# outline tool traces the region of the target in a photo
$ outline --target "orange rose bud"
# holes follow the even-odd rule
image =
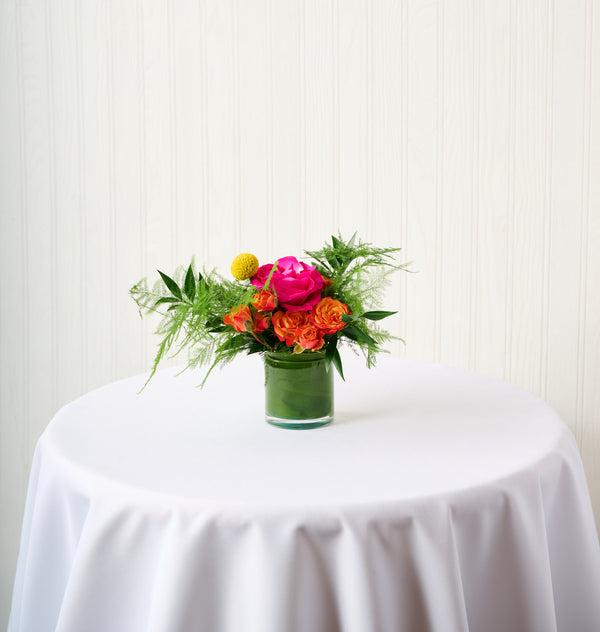
[[[308,314],[304,311],[277,311],[272,315],[272,320],[274,331],[280,341],[285,341],[287,346],[292,346],[297,341],[299,329],[308,323]]]
[[[324,283],[324,285],[325,287],[329,287],[331,284],[331,279],[321,274],[321,277]]]
[[[274,294],[267,290],[262,289],[259,293],[256,294],[252,297],[251,302],[255,309],[260,312],[269,312],[274,310],[277,303],[276,298]]]
[[[270,323],[270,317],[265,315],[257,314],[254,320],[254,326],[253,331],[259,333],[265,330],[269,327]]]
[[[324,334],[332,334],[344,328],[345,324],[342,320],[342,315],[351,313],[347,306],[342,302],[330,297],[325,297],[312,309],[309,315],[310,321],[315,326]]]
[[[229,314],[226,314],[223,318],[224,324],[232,326],[236,331],[241,333],[252,329],[252,316],[249,307],[245,305],[237,305],[232,308]]]
[[[324,346],[323,332],[318,330],[313,324],[308,324],[300,328],[298,332],[297,344],[301,346],[303,349],[312,350],[318,350]]]

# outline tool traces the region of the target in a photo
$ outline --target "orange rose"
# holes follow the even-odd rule
[[[308,324],[308,316],[306,311],[278,311],[273,314],[272,321],[275,333],[280,341],[285,341],[287,346],[291,346],[297,341],[298,331],[304,325]]]
[[[331,284],[331,279],[321,274],[321,277],[324,283],[324,287],[329,287]]]
[[[343,303],[330,297],[327,297],[322,299],[311,311],[309,315],[310,321],[314,325],[324,334],[332,334],[344,328],[345,324],[342,320],[342,315],[351,313],[347,306]]]
[[[323,332],[319,330],[312,324],[306,324],[298,330],[297,344],[304,349],[311,350],[318,350],[324,346]]]
[[[274,310],[277,304],[275,295],[269,291],[263,289],[252,297],[251,302],[257,311],[262,312],[269,312]]]
[[[269,316],[264,315],[260,314],[256,314],[254,321],[254,326],[253,331],[259,333],[267,329],[270,324],[270,320]]]
[[[236,331],[241,333],[252,329],[252,316],[249,307],[245,305],[237,305],[232,308],[229,314],[226,314],[223,318],[224,324],[232,326]]]

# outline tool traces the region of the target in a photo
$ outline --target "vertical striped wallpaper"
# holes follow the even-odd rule
[[[393,330],[408,341],[391,349],[397,355],[465,366],[522,385],[554,405],[575,433],[583,456],[595,510],[600,517],[600,327],[600,7],[592,0],[135,0],[7,0],[0,5],[0,506],[4,507],[1,532],[0,621],[7,618],[28,474],[35,440],[58,408],[87,390],[148,368],[154,347],[151,325],[140,321],[127,289],[141,277],[195,259],[225,272],[236,252],[250,250],[264,260],[318,246],[331,232],[354,233],[380,244],[401,246],[417,273],[395,280],[386,304],[399,310]]]

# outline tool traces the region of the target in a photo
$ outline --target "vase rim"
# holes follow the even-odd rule
[[[266,351],[265,356],[276,360],[293,361],[305,362],[312,361],[321,360],[326,357],[326,353],[323,351],[310,352],[295,354],[285,351]]]

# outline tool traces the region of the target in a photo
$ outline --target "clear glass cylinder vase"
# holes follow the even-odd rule
[[[306,352],[298,354],[270,352],[265,354],[265,409],[267,422],[278,427],[304,429],[319,427],[328,424],[333,420],[334,406],[333,367],[327,368],[325,360],[325,353],[315,352]]]

